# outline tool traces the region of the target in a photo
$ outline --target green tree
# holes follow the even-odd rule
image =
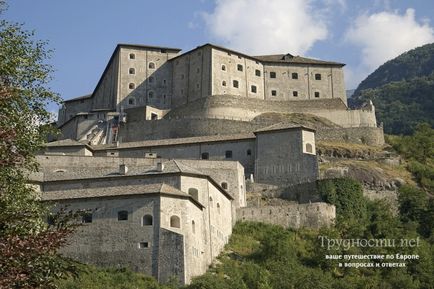
[[[69,272],[75,272],[73,263],[57,254],[58,248],[64,244],[67,236],[72,232],[73,226],[69,226],[71,214],[60,214],[55,217],[59,222],[54,226],[48,226],[44,221],[49,212],[48,206],[37,200],[37,191],[34,186],[29,185],[29,174],[37,170],[37,164],[34,158],[35,153],[39,150],[48,132],[47,127],[41,125],[49,120],[50,116],[45,108],[47,103],[58,100],[57,96],[47,88],[52,69],[45,62],[49,55],[44,42],[33,41],[34,33],[26,31],[20,25],[1,19],[0,24],[0,288],[54,288],[53,281]],[[6,4],[0,0],[0,17]]]

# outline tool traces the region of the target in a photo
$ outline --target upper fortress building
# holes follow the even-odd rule
[[[330,121],[329,127],[354,128],[370,128],[374,136],[373,144],[382,144],[382,131],[374,130],[377,126],[374,106],[370,104],[359,110],[348,110],[345,92],[342,63],[312,59],[289,54],[251,56],[209,43],[182,54],[177,48],[124,44],[119,44],[114,51],[93,93],[88,95],[65,101],[59,112],[58,125],[61,129],[64,138],[89,141],[94,144],[135,141],[151,139],[198,136],[196,126],[201,126],[205,134],[223,134],[226,130],[213,123],[203,123],[209,120],[228,120],[244,122],[239,129],[230,132],[237,133],[256,130],[273,124],[279,121],[263,123],[251,129],[243,126],[247,122],[262,120],[261,116],[268,113],[281,114],[302,113],[312,115]],[[187,119],[187,126],[191,127],[190,131],[173,131],[178,118]],[[147,120],[167,120],[156,124]]]

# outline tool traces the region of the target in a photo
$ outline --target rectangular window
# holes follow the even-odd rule
[[[261,76],[261,71],[257,69],[255,71],[255,75],[257,76]]]
[[[320,96],[320,92],[315,92],[314,96],[315,94],[315,98],[319,98]]]
[[[271,90],[271,95],[273,96],[277,96],[277,91],[275,90]]]
[[[201,159],[209,159],[209,153],[205,152],[201,154]]]
[[[270,72],[270,78],[276,78],[276,72]]]
[[[292,79],[298,79],[298,73],[292,73]]]
[[[293,95],[294,97],[298,97],[298,91],[293,91]]]
[[[243,65],[239,64],[237,66],[237,70],[239,71],[243,71]]]
[[[321,74],[317,73],[316,75],[315,73],[315,80],[321,80]]]
[[[239,86],[239,82],[237,80],[233,80],[233,86],[234,88],[238,88]]]
[[[232,151],[229,150],[225,152],[225,158],[228,158],[226,159],[231,158],[232,158]]]
[[[257,87],[254,85],[251,86],[251,91],[252,93],[256,93],[257,91]]]
[[[139,249],[149,248],[149,243],[147,242],[140,242],[139,245]]]

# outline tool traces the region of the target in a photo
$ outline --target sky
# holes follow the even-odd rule
[[[10,21],[22,23],[26,29],[35,31],[37,39],[48,40],[47,48],[55,50],[49,62],[55,70],[50,87],[64,99],[68,99],[87,94],[93,91],[117,43],[144,44],[180,48],[184,52],[206,43],[212,43],[252,55],[289,53],[309,57],[345,63],[345,80],[347,89],[353,89],[380,65],[406,51],[425,44],[434,42],[434,0],[403,1],[399,0],[194,0],[80,0],[69,1],[49,0],[7,0],[9,8],[1,17]],[[58,108],[52,106],[48,109],[54,111]]]

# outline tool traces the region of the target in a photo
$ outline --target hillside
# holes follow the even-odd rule
[[[363,80],[356,90],[354,95],[349,101],[351,106],[356,107],[371,99],[376,107],[377,116],[377,120],[384,123],[384,132],[390,134],[403,134],[407,135],[412,133],[419,122],[426,122],[434,127],[434,44],[428,44],[405,53],[379,67],[376,71]]]

